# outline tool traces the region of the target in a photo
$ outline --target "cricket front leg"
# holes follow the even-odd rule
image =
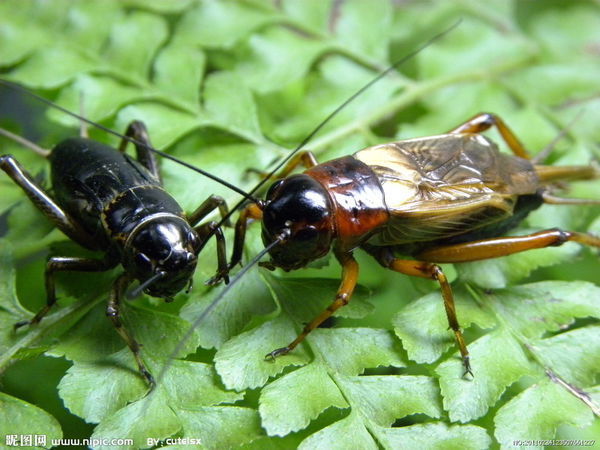
[[[116,330],[131,350],[138,366],[139,372],[148,384],[151,390],[155,387],[155,382],[154,378],[147,368],[141,356],[141,346],[123,325],[121,318],[121,301],[124,293],[131,280],[127,274],[122,274],[115,282],[112,288],[106,312],[107,317],[111,320]]]
[[[249,223],[253,220],[262,220],[262,210],[260,205],[254,203],[249,205],[241,211],[235,226],[235,230],[232,254],[230,261],[227,268],[230,270],[241,262],[245,240],[246,231]]]
[[[351,253],[345,253],[340,255],[336,255],[342,266],[342,280],[334,301],[319,315],[306,325],[298,337],[287,346],[275,350],[265,355],[265,359],[273,360],[277,357],[288,353],[304,340],[309,333],[334,314],[340,308],[348,304],[351,298],[357,282],[359,270],[358,264]]]
[[[214,235],[216,240],[217,258],[217,272],[212,278],[206,281],[206,284],[210,286],[216,285],[223,281],[227,284],[229,283],[229,267],[227,261],[225,239],[222,230],[215,221],[212,221],[198,226],[194,228],[202,240],[207,241],[210,235]]]

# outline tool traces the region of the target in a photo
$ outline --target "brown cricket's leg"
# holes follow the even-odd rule
[[[126,130],[125,135],[139,142],[135,144],[137,160],[145,167],[162,183],[160,172],[155,154],[147,148],[152,147],[147,129],[143,122],[135,120],[130,123]],[[124,152],[129,141],[126,139],[122,139],[119,147],[119,151]]]
[[[117,262],[108,256],[101,260],[87,258],[73,257],[53,257],[49,259],[46,265],[45,278],[46,296],[47,294],[46,304],[32,319],[21,321],[15,324],[14,327],[16,329],[26,325],[33,325],[39,323],[56,302],[54,274],[59,271],[72,271],[95,272],[105,271],[116,266]]]
[[[280,348],[272,351],[265,356],[266,359],[273,359],[278,356],[287,354],[303,341],[310,332],[316,328],[327,319],[338,309],[346,305],[350,300],[355,287],[357,283],[359,268],[358,264],[351,253],[335,254],[342,266],[342,280],[334,301],[328,308],[306,325],[300,335],[286,347]]]
[[[222,197],[215,195],[211,195],[198,207],[197,207],[195,211],[188,215],[188,220],[191,225],[194,226],[196,225],[211,212],[218,207],[221,217],[223,218],[227,215],[229,211],[227,205],[225,201]],[[228,219],[225,225],[227,226],[231,226],[230,222]]]
[[[292,157],[292,158],[279,173],[269,177],[273,179],[278,179],[286,177],[290,173],[297,167],[300,165],[308,169],[318,165],[316,158],[312,152],[308,151],[302,151],[297,154]],[[251,168],[246,170],[247,173],[255,173],[263,178],[267,178],[269,176],[269,172],[262,171],[255,169]]]
[[[442,263],[467,262],[493,258],[512,254],[524,251],[552,246],[559,246],[567,242],[571,241],[590,246],[600,247],[600,238],[588,234],[557,229],[550,229],[523,236],[503,237],[480,240],[466,243],[432,248],[419,253],[415,257],[427,261]]]
[[[547,192],[543,192],[542,196],[544,203],[548,204],[567,205],[596,205],[600,204],[600,199],[574,198],[567,198],[555,196]]]
[[[585,180],[600,178],[600,171],[595,165],[581,166],[558,166],[536,165],[533,167],[541,183],[546,183],[576,180]]]
[[[134,356],[140,372],[148,383],[151,390],[155,387],[155,381],[153,377],[146,367],[142,359],[140,349],[140,345],[127,330],[124,326],[120,318],[120,305],[124,292],[132,279],[125,273],[118,277],[114,284],[110,294],[108,305],[106,310],[106,314],[113,324],[119,334],[127,344]]]
[[[96,243],[92,237],[87,233],[74,221],[70,217],[41,187],[39,187],[28,172],[24,170],[17,160],[10,155],[0,156],[0,167],[26,194],[35,206],[59,229],[70,238],[76,242],[87,248],[96,248]]]
[[[249,222],[252,220],[262,220],[262,208],[257,204],[254,203],[249,205],[241,211],[235,226],[234,242],[231,259],[228,265],[228,270],[230,270],[241,261],[245,239],[246,230]]]
[[[494,114],[488,113],[479,113],[461,125],[447,132],[452,134],[471,133],[479,133],[488,129],[494,126],[496,126],[502,137],[512,151],[515,155],[525,159],[532,159],[523,145],[508,126],[504,122],[501,118]]]
[[[394,271],[408,275],[432,279],[438,282],[440,286],[445,309],[449,325],[454,333],[457,344],[462,357],[464,368],[464,375],[468,374],[473,375],[470,365],[469,355],[457,317],[453,294],[450,286],[445,275],[439,266],[430,262],[411,260],[404,260],[394,257],[393,253],[389,247],[377,247],[368,245],[361,247],[375,257],[381,265]]]
[[[222,230],[214,220],[201,225],[199,225],[194,228],[204,243],[203,247],[208,240],[209,235],[214,234],[217,244],[217,262],[218,262],[216,274],[205,283],[211,286],[220,283],[221,279],[225,281],[225,283],[229,283],[229,276],[228,278],[229,269],[226,252],[226,245],[224,236]]]

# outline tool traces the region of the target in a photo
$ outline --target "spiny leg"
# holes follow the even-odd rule
[[[308,169],[318,165],[316,158],[312,152],[308,151],[302,151],[297,154],[292,157],[292,158],[279,173],[272,176],[269,178],[276,179],[280,179],[285,177],[288,175],[296,168],[300,165]],[[247,173],[255,173],[263,178],[267,178],[269,176],[269,172],[262,171],[255,169],[251,168],[246,170]]]
[[[506,237],[487,239],[459,244],[432,248],[419,253],[415,257],[430,263],[420,263],[435,266],[432,262],[446,263],[468,262],[504,256],[524,251],[552,246],[559,246],[567,242],[571,241],[590,246],[600,247],[600,238],[584,233],[565,231],[558,229],[551,229],[524,236]],[[450,321],[450,314],[454,314],[452,302],[452,308],[446,310]],[[458,342],[462,352],[462,344]]]
[[[134,139],[143,145],[135,143],[137,160],[153,174],[162,184],[162,180],[156,157],[154,153],[147,148],[152,147],[147,129],[143,122],[136,120],[131,122],[127,128],[125,135],[126,136]],[[119,147],[119,151],[124,152],[129,141],[125,139],[122,139]]]
[[[600,178],[600,172],[597,166],[593,165],[581,166],[559,166],[535,165],[534,168],[537,175],[541,183],[549,183],[576,180],[585,180]]]
[[[559,190],[556,188],[564,189],[564,182],[575,180],[587,180],[600,178],[600,169],[597,164],[593,163],[592,164],[583,166],[559,166],[535,165],[534,168],[537,176],[541,184],[545,185],[545,189],[540,192],[545,203],[552,204],[581,205],[579,204],[599,204],[600,200],[594,199],[567,198],[553,195],[554,191]]]
[[[440,267],[434,263],[414,260],[405,260],[394,257],[393,253],[389,248],[385,247],[363,246],[364,249],[376,258],[381,265],[392,270],[406,275],[413,276],[435,280],[439,283],[449,326],[454,333],[457,344],[462,358],[464,369],[464,375],[469,374],[473,376],[470,363],[468,350],[456,315],[456,311],[453,294],[450,286],[445,275]]]
[[[216,285],[222,280],[229,284],[229,276],[228,278],[229,269],[227,260],[225,239],[222,230],[216,222],[212,221],[198,226],[194,228],[204,243],[206,243],[210,234],[214,234],[217,244],[217,262],[218,260],[217,272],[214,277],[213,277],[206,282],[207,285]]]
[[[550,229],[523,236],[503,237],[487,239],[452,245],[432,248],[419,253],[415,256],[421,260],[443,263],[468,262],[505,256],[524,251],[554,246],[559,246],[567,242],[571,241],[590,246],[600,247],[600,238],[588,234],[557,229]]]
[[[230,270],[241,261],[242,257],[246,231],[248,224],[253,220],[262,220],[262,208],[257,204],[250,204],[240,212],[238,219],[235,226],[234,242],[231,259],[228,265],[228,270]]]
[[[574,198],[568,198],[556,196],[547,192],[543,192],[542,195],[545,204],[568,205],[596,205],[600,204],[600,199]]]
[[[487,130],[493,126],[496,126],[503,139],[515,155],[525,159],[531,159],[528,153],[523,145],[512,131],[499,116],[489,113],[479,113],[464,123],[448,132],[451,134],[478,133]]]
[[[211,195],[192,213],[188,217],[188,222],[192,225],[202,241],[201,247],[198,252],[205,246],[210,236],[214,234],[217,241],[217,250],[218,266],[216,275],[206,282],[207,285],[217,285],[222,279],[227,283],[229,282],[228,273],[229,271],[227,261],[225,240],[222,230],[216,222],[212,221],[198,226],[199,222],[215,209],[218,208],[222,218],[226,217],[229,211],[226,202],[222,197],[215,195]],[[227,220],[226,225],[230,226],[229,220]]]
[[[47,263],[45,272],[46,304],[31,320],[25,320],[17,323],[13,326],[16,329],[26,325],[33,325],[39,323],[47,314],[56,302],[55,283],[54,277],[56,272],[65,271],[101,272],[116,266],[116,261],[108,257],[102,260],[76,257],[51,257]]]
[[[303,341],[310,332],[316,328],[327,319],[337,310],[347,304],[350,300],[357,282],[359,269],[358,264],[351,253],[345,253],[341,255],[336,255],[342,266],[342,280],[334,301],[328,307],[328,308],[306,325],[299,336],[287,346],[272,351],[265,356],[266,359],[273,359],[278,356],[287,354]]]
[[[87,233],[74,221],[70,217],[42,188],[37,185],[33,178],[18,162],[15,158],[10,155],[0,156],[0,167],[26,194],[35,206],[59,229],[71,239],[87,248],[96,248],[96,244],[93,238]]]
[[[146,367],[141,356],[140,345],[127,330],[123,325],[120,316],[120,308],[121,300],[125,291],[131,280],[128,275],[125,273],[118,277],[114,284],[110,294],[108,305],[106,310],[106,314],[113,324],[116,330],[126,343],[133,354],[138,366],[140,372],[149,385],[151,390],[155,387],[155,381],[153,377]]]

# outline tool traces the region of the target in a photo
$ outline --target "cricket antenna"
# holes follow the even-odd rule
[[[269,180],[296,154],[328,123],[343,109],[372,86],[389,73],[405,63],[423,50],[444,37],[460,25],[462,18],[460,18],[449,27],[433,36],[416,48],[396,61],[355,92],[336,108],[308,134],[292,152],[288,155],[274,168],[253,188],[248,193],[250,197]],[[231,216],[238,208],[242,206],[245,200],[241,200],[221,219],[217,226],[221,226],[228,221]],[[254,203],[260,204],[261,203],[254,200]],[[208,235],[212,236],[214,230]]]
[[[534,156],[531,160],[534,164],[540,164],[544,162],[548,157],[551,153],[558,142],[567,135],[575,124],[581,117],[586,110],[582,109],[575,115],[575,117],[568,122],[559,132],[539,153]]]
[[[0,79],[0,84],[9,88],[27,95],[34,98],[39,101],[72,117],[78,119],[80,122],[89,124],[105,132],[125,140],[136,145],[144,148],[165,158],[175,162],[204,176],[215,181],[237,193],[241,194],[246,199],[255,202],[258,200],[253,197],[251,193],[247,193],[243,190],[224,180],[165,152],[154,148],[129,136],[126,136],[100,124],[71,111],[45,98],[32,92],[21,86],[5,80]]]
[[[270,172],[267,177],[260,181],[250,192],[250,195],[254,193],[276,173],[297,153],[328,123],[344,108],[381,79],[394,70],[415,56],[423,50],[449,33],[454,29],[462,22],[462,17],[452,25],[443,31],[435,35],[406,55],[394,62],[387,68],[380,73],[349,97],[333,111],[308,134],[303,141]]]

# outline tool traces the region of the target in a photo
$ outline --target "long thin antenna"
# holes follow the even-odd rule
[[[424,49],[443,37],[457,27],[461,23],[462,19],[458,19],[455,23],[445,30],[435,35],[415,49],[398,60],[392,63],[388,68],[381,72],[370,81],[353,94],[334,110],[318,125],[309,133],[303,141],[272,170],[267,177],[262,180],[250,191],[250,196],[254,193],[276,173],[298,152],[328,123],[344,108],[381,79],[413,57]]]
[[[105,132],[113,135],[134,144],[142,147],[165,158],[175,162],[221,184],[226,187],[240,194],[250,201],[258,201],[251,194],[246,192],[230,183],[222,179],[173,156],[163,151],[154,148],[129,136],[126,136],[100,124],[71,111],[45,98],[30,91],[19,85],[0,79],[0,84],[9,88],[30,96],[47,105],[81,121],[91,125]]]
[[[392,63],[391,65],[354,93],[335,109],[309,133],[293,151],[288,155],[273,169],[253,188],[248,192],[249,196],[252,195],[269,180],[297,153],[329,122],[344,108],[386,75],[412,58],[417,54],[435,42],[441,39],[461,24],[463,18],[459,18],[456,22],[446,29],[430,38],[414,50]],[[230,209],[229,213],[224,216],[218,224],[219,227],[226,223],[235,211],[246,201],[242,200]],[[207,239],[214,235],[216,228],[208,234]]]
[[[539,153],[534,156],[531,160],[534,164],[539,164],[544,162],[548,157],[551,153],[558,142],[567,135],[575,124],[581,117],[586,110],[582,109],[575,115],[575,117],[568,122],[559,132]]]

